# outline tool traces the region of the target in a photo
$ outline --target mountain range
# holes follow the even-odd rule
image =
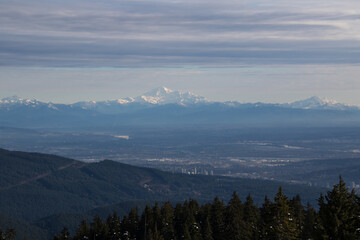
[[[42,102],[35,99],[24,99],[14,96],[0,100],[0,126],[15,127],[44,127],[48,128],[59,127],[92,127],[138,125],[173,125],[180,126],[191,124],[201,125],[236,126],[244,127],[253,126],[296,126],[300,125],[307,126],[351,126],[360,124],[360,110],[358,106],[339,103],[332,100],[315,97],[290,103],[242,103],[234,101],[220,102],[210,101],[203,97],[187,92],[174,91],[164,87],[159,87],[136,97],[121,98],[115,100],[79,102],[71,104],[59,104]]]
[[[320,109],[343,110],[360,110],[360,107],[356,105],[350,105],[336,102],[336,101],[314,96],[310,98],[289,103],[280,104],[280,103],[271,104],[258,102],[259,103],[242,103],[234,101],[218,102],[209,101],[204,97],[196,95],[190,92],[175,91],[164,87],[158,87],[139,96],[135,97],[120,98],[115,100],[97,101],[84,101],[66,105],[67,104],[57,104],[49,102],[48,103],[39,101],[35,99],[23,99],[17,96],[7,97],[0,100],[0,108],[9,110],[14,107],[25,106],[33,108],[48,107],[46,108],[57,110],[61,109],[61,107],[68,106],[73,108],[92,109],[100,110],[108,107],[110,108],[116,106],[136,104],[151,105],[160,105],[175,104],[185,106],[211,104],[221,104],[234,107],[243,105],[244,106],[252,106],[256,107],[261,106],[274,106],[287,108],[304,109]]]

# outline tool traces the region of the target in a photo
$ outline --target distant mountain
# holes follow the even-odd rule
[[[4,98],[0,100],[0,109],[5,109],[10,110],[16,108],[22,107],[26,107],[30,108],[37,109],[44,107],[57,110],[56,105],[52,103],[46,103],[39,101],[35,99],[23,99],[17,96],[14,96],[10,97]]]
[[[339,103],[333,100],[331,100],[314,96],[310,98],[289,103],[282,104],[256,103],[242,103],[234,101],[228,102],[213,102],[209,101],[204,97],[196,95],[190,92],[175,91],[164,87],[159,87],[145,93],[136,97],[130,97],[113,100],[99,101],[85,101],[67,105],[65,104],[55,104],[50,102],[48,103],[42,102],[35,99],[23,99],[15,96],[4,98],[0,100],[0,109],[7,109],[9,110],[15,107],[24,106],[34,108],[45,107],[58,110],[60,106],[69,106],[73,108],[77,108],[94,110],[107,108],[120,107],[124,105],[134,104],[155,105],[161,105],[174,104],[183,106],[203,104],[222,104],[231,107],[261,107],[268,106],[300,109],[333,110],[360,110],[360,106]]]
[[[207,102],[207,100],[203,97],[195,95],[189,92],[184,92],[174,91],[169,89],[165,87],[160,87],[147,92],[142,95],[135,98],[134,101],[146,103],[157,104],[181,104],[179,105],[197,104]]]
[[[350,105],[339,103],[333,100],[330,100],[326,98],[321,98],[314,96],[312,97],[304,100],[296,101],[291,103],[285,104],[282,105],[285,107],[295,108],[302,109],[315,109],[340,110],[359,110],[359,107],[354,105]]]
[[[165,87],[159,87],[134,98],[132,97],[122,98],[114,100],[102,101],[94,102],[96,101],[84,102],[79,102],[72,105],[86,109],[96,109],[102,111],[106,108],[122,107],[120,105],[129,105],[134,106],[135,104],[156,105],[176,104],[184,106],[188,105],[204,103],[208,102],[204,97],[198,96],[189,92],[174,91],[169,89]]]
[[[133,98],[131,97],[114,100],[102,101],[97,102],[93,101],[87,102],[81,102],[73,104],[74,106],[78,106],[84,109],[103,109],[105,106],[110,107],[116,105],[126,105],[134,103],[157,105],[176,104],[184,106],[200,104],[222,104],[226,106],[235,108],[239,107],[244,108],[255,107],[253,108],[264,107],[279,107],[299,109],[329,110],[360,110],[360,106],[339,103],[333,100],[330,100],[326,98],[321,98],[316,96],[303,100],[296,101],[291,103],[279,104],[272,104],[259,102],[257,103],[241,103],[236,101],[218,102],[213,102],[209,101],[204,97],[196,95],[190,92],[173,91],[165,87],[160,87]]]
[[[295,126],[360,126],[360,107],[338,103],[334,101],[315,97],[291,103],[279,104],[262,103],[216,102],[212,102],[203,97],[187,92],[174,91],[164,87],[160,87],[136,97],[123,98],[114,100],[81,102],[70,104],[62,104],[46,103],[32,99],[22,99],[17,97],[5,98],[0,101],[0,126],[17,127],[57,128],[102,127],[136,125],[185,125],[189,124],[204,125],[227,125],[244,127]]]

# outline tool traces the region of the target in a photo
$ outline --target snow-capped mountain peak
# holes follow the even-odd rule
[[[337,104],[339,103],[334,100],[333,100],[326,98],[321,98],[316,96],[312,96],[314,97],[311,97],[307,99],[303,100],[303,102],[308,102],[313,104],[324,105],[333,104]]]
[[[115,101],[119,104],[127,104],[133,102],[134,102],[134,98],[128,97],[126,98],[118,99]]]
[[[5,103],[6,101],[7,103],[14,102],[18,102],[23,100],[25,100],[21,98],[16,95],[12,95],[14,96],[2,98],[0,101]]]
[[[73,107],[79,107],[82,109],[88,109],[94,110],[105,113],[110,113],[112,114],[123,111],[121,107],[127,105],[132,106],[136,105],[128,105],[137,103],[145,106],[149,104],[154,105],[177,104],[185,106],[193,104],[204,103],[208,101],[204,97],[198,96],[189,92],[174,91],[165,87],[160,87],[154,89],[134,98],[131,97],[121,98],[114,100],[101,101],[97,102],[93,101],[87,102],[80,102],[72,104]],[[135,106],[134,109],[138,109]]]
[[[57,107],[52,103],[51,102],[47,103],[39,101],[35,99],[24,99],[15,95],[13,96],[4,98],[0,100],[0,108],[5,109],[10,109],[18,107],[29,107],[34,109],[37,108],[43,107],[51,109],[57,109]]]
[[[135,102],[145,103],[158,104],[162,105],[163,104],[179,104],[183,105],[200,103],[207,102],[207,101],[204,97],[198,96],[189,92],[174,91],[165,87],[160,87],[154,89],[139,96],[135,98]]]
[[[296,101],[291,103],[285,104],[287,107],[305,109],[326,109],[339,110],[343,110],[358,109],[358,107],[356,106],[349,105],[336,102],[336,101],[325,98],[321,98],[316,96],[314,96],[307,99],[303,100]]]
[[[174,92],[174,91],[165,87],[159,87],[154,89],[153,89],[143,94],[145,96],[163,96],[167,94],[169,94],[173,92]]]
[[[28,105],[35,104],[39,104],[40,102],[35,99],[24,99],[19,97],[15,95],[13,96],[4,98],[0,100],[0,103],[5,104],[23,104]]]

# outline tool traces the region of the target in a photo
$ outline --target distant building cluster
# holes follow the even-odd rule
[[[213,170],[199,169],[195,167],[196,168],[189,168],[191,169],[185,168],[181,168],[181,173],[191,175],[212,175],[210,176],[214,175],[214,174]]]

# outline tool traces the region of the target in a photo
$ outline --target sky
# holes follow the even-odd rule
[[[136,96],[159,86],[165,86],[173,90],[190,91],[214,101],[236,100],[242,102],[289,102],[314,96],[325,97],[349,104],[360,104],[360,0],[275,0],[250,1],[246,0],[99,0],[0,0],[0,98],[15,95],[26,98],[34,98],[44,101],[70,103],[83,100],[102,100]]]

